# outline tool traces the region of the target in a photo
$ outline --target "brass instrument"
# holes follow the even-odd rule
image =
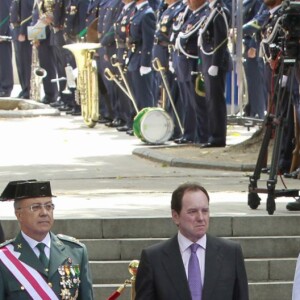
[[[35,101],[40,101],[41,99],[41,87],[42,79],[47,76],[47,72],[45,69],[41,68],[39,64],[38,53],[37,47],[34,45],[32,45],[32,63],[31,68],[30,89],[30,99],[37,100]]]
[[[47,17],[53,17],[53,14],[55,2],[54,0],[44,0],[43,3],[44,12]]]
[[[77,84],[77,89],[75,93],[76,101],[81,106],[82,116],[87,126],[92,128],[96,125],[99,118],[98,77],[96,62],[93,58],[94,57],[95,49],[99,48],[101,44],[95,43],[77,43],[73,44],[70,44],[62,46],[72,52],[75,58],[76,63],[78,71]]]

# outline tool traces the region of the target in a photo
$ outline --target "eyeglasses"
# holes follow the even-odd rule
[[[42,210],[42,208],[44,208],[48,211],[53,211],[55,207],[56,206],[52,203],[47,203],[45,204],[33,204],[29,206],[20,207],[17,209],[21,209],[28,208],[33,212],[37,212]]]

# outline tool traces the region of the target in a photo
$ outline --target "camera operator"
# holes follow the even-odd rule
[[[282,0],[264,0],[264,2],[267,6],[270,14],[262,29],[262,33],[261,52],[265,60],[265,75],[269,97],[268,111],[272,114],[276,105],[275,100],[277,97],[278,93],[284,96],[277,100],[281,102],[278,104],[279,112],[276,117],[282,121],[287,120],[287,124],[284,124],[282,139],[280,147],[280,155],[278,163],[278,173],[283,174],[289,172],[291,165],[293,149],[294,128],[293,105],[294,104],[298,103],[299,95],[298,85],[294,76],[290,76],[291,64],[285,62],[284,57],[284,49],[283,44],[285,32],[284,31],[280,24],[282,13]],[[289,101],[291,96],[292,101]],[[275,84],[276,80],[278,84]]]

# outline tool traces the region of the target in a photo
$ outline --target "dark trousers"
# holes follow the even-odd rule
[[[11,42],[7,42],[5,40],[4,42],[0,42],[0,91],[5,93],[9,96],[11,92],[14,84],[13,79],[12,56],[12,46]]]

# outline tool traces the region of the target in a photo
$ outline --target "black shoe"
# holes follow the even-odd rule
[[[123,120],[119,119],[114,119],[112,122],[105,124],[107,127],[114,127],[112,128],[120,127],[125,125],[125,122]]]
[[[126,125],[122,126],[117,127],[117,131],[122,132],[126,132],[131,129],[131,128]]]
[[[41,103],[46,104],[48,104],[56,102],[57,101],[49,96],[45,95],[41,100]]]
[[[225,147],[226,145],[222,143],[223,144],[209,143],[203,143],[205,144],[201,144],[200,147],[201,148],[214,148],[221,147]]]
[[[176,139],[173,141],[177,144],[192,144],[193,142],[192,141],[185,138],[179,138],[181,139]]]
[[[127,134],[131,136],[134,136],[134,131],[132,129],[128,129],[130,130],[126,131],[126,135]]]
[[[57,107],[59,111],[61,111],[68,112],[68,111],[72,112],[73,108],[72,106],[66,105],[62,105],[64,106]]]
[[[284,176],[286,178],[288,178],[297,179],[300,173],[300,169],[299,168],[294,171],[289,173],[284,173],[283,177]]]
[[[300,211],[300,200],[299,198],[293,202],[289,202],[286,206],[287,210],[292,211]]]
[[[52,103],[50,103],[50,106],[54,108],[58,108],[64,106],[65,105],[63,101],[59,100],[60,101],[56,101]]]
[[[10,94],[10,92],[1,91],[0,93],[0,97],[10,97],[11,92]]]
[[[262,168],[261,171],[261,173],[268,174],[270,173],[270,168],[266,167],[267,168]]]
[[[81,114],[81,109],[74,109],[73,111],[72,109],[71,115],[74,116],[80,116]]]
[[[102,117],[100,119],[99,117],[98,123],[103,124],[104,124],[108,123],[112,121],[110,118]]]

